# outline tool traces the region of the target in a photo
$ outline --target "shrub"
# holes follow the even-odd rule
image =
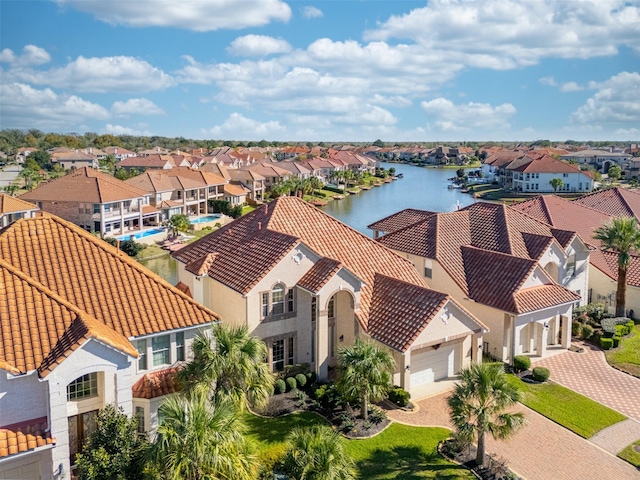
[[[281,379],[277,379],[274,385],[274,393],[276,394],[280,394],[285,393],[287,387],[285,381]]]
[[[534,367],[533,372],[533,379],[539,382],[543,382],[547,381],[550,376],[550,370],[544,367]]]
[[[575,321],[572,324],[572,336],[578,337],[581,331],[582,325],[582,323]]]
[[[622,339],[622,337],[620,336],[615,336],[613,337],[612,338],[613,344],[613,348],[617,348],[619,345]]]
[[[622,324],[619,324],[615,326],[615,336],[621,337],[627,334],[627,329],[626,325]]]
[[[297,387],[297,382],[295,378],[296,377],[289,377],[285,379],[287,390],[287,391],[291,391],[296,389]]]
[[[298,386],[300,387],[304,387],[307,383],[307,378],[304,374],[300,373],[295,376],[296,381]]]
[[[602,329],[605,334],[604,336],[609,338],[617,334],[618,330],[617,326],[626,324],[630,320],[625,317],[615,317],[613,318],[602,318],[601,323]]]
[[[382,409],[376,406],[372,406],[369,410],[369,417],[370,421],[374,424],[378,424],[386,420],[387,418],[386,412]]]
[[[258,480],[272,480],[274,477],[274,470],[276,470],[280,464],[284,456],[286,448],[285,444],[277,444],[277,445],[267,448],[261,451],[258,457],[260,467],[258,473]]]
[[[593,344],[598,345],[600,344],[600,339],[601,341],[602,336],[600,332],[596,331],[597,332],[594,332],[590,340]]]
[[[625,325],[629,328],[629,332],[633,331],[633,330],[635,323],[633,320],[629,320]]]
[[[389,390],[388,395],[389,400],[393,403],[401,407],[406,407],[409,402],[410,396],[409,392],[398,386],[394,386],[393,388]]]
[[[600,344],[601,348],[605,350],[609,350],[613,345],[613,339],[611,338],[604,338],[604,337],[600,339]]]
[[[586,325],[582,325],[581,332],[581,338],[585,339],[586,340],[592,337],[594,330],[592,326],[584,324]]]
[[[308,372],[307,371],[306,375],[308,382],[306,383],[311,384],[312,384],[316,382],[316,376],[315,372],[310,372],[312,371]]]
[[[529,357],[521,355],[519,355],[514,357],[513,362],[513,366],[516,372],[518,373],[529,369],[531,365],[531,362]]]
[[[575,308],[573,311],[573,318],[579,317],[583,315],[587,316],[590,320],[597,323],[602,319],[605,312],[605,308],[604,304],[598,303],[594,303],[581,307]]]

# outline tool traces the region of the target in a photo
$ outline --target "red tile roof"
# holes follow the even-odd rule
[[[423,220],[435,214],[436,212],[408,208],[368,225],[367,228],[388,233],[393,232]]]
[[[519,166],[514,168],[508,167],[511,169],[519,172],[534,173],[568,173],[587,174],[576,165],[571,164],[556,159],[547,155],[545,155],[539,158],[535,158],[525,164]]]
[[[301,242],[322,256],[337,261],[365,283],[361,291],[360,311],[355,312],[362,326],[367,330],[376,274],[383,274],[395,281],[400,281],[427,289],[424,281],[410,262],[332,217],[298,198],[285,196],[263,206],[193,243],[172,255],[179,261],[188,264],[211,253],[219,253],[207,272],[210,277],[243,294],[248,293],[278,262]],[[387,319],[390,327],[400,321],[409,322],[411,313]]]
[[[37,206],[22,199],[13,197],[0,192],[0,217],[4,214],[9,214],[13,213],[30,211],[35,210],[39,210]]]
[[[315,263],[311,269],[299,280],[297,285],[313,293],[317,293],[342,267],[341,263],[333,259],[327,257],[323,257]]]
[[[26,452],[48,445],[54,445],[56,442],[47,430],[47,420],[44,416],[43,418],[14,425],[9,425],[0,428],[0,458],[5,458],[20,453]]]
[[[618,187],[604,190],[603,190],[583,196],[575,200],[576,203],[616,217],[621,216],[634,217],[640,221],[640,191]]]
[[[168,155],[152,154],[145,157],[127,157],[116,164],[120,167],[143,168],[148,168],[163,169],[168,164],[172,167],[176,167],[173,157]]]
[[[115,248],[76,226],[53,216],[30,219],[21,219],[0,231],[0,318],[9,320],[0,322],[0,362],[24,373],[37,368],[44,375],[88,338],[95,338],[136,357],[136,353],[126,339],[190,326],[205,325],[220,318],[214,312],[200,305],[186,295]]]
[[[176,374],[180,368],[179,366],[157,371],[151,372],[144,375],[132,386],[132,397],[137,398],[150,399],[174,393],[179,391]]]
[[[139,198],[148,195],[146,191],[94,169],[84,167],[74,171],[64,176],[40,185],[33,190],[22,195],[21,199],[34,202],[41,201],[103,203]]]

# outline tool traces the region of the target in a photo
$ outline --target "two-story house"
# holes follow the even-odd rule
[[[140,433],[152,431],[158,424],[158,406],[165,395],[174,391],[173,374],[180,363],[189,359],[191,342],[198,332],[207,330],[219,317],[114,247],[74,225],[57,217],[44,213],[37,217],[19,220],[0,231],[0,335],[0,479],[59,480],[71,478],[76,453],[80,452],[84,441],[95,425],[95,413],[109,403],[138,418]]]
[[[537,158],[533,158],[526,162],[518,165],[511,165],[505,168],[511,172],[512,181],[509,187],[516,191],[526,193],[556,192],[551,183],[552,179],[560,179],[562,184],[556,191],[561,192],[589,192],[593,190],[594,182],[593,175],[587,171],[583,171],[576,165],[560,161],[548,155]]]
[[[430,289],[411,263],[385,247],[298,198],[283,196],[228,224],[173,254],[177,261],[179,278],[192,292],[193,298],[218,312],[226,321],[247,326],[250,332],[267,343],[271,368],[276,371],[295,363],[308,363],[322,380],[333,378],[339,346],[351,344],[356,337],[371,338],[392,351],[397,363],[393,381],[419,396],[419,388],[452,377],[473,360],[481,360],[480,347],[487,328],[448,294]]]
[[[89,168],[81,168],[49,182],[41,184],[35,189],[22,195],[21,199],[34,203],[42,210],[51,213],[82,227],[86,230],[98,232],[103,235],[129,234],[141,230],[147,225],[158,225],[160,212],[150,204],[148,192],[97,170]]]
[[[19,198],[17,198],[1,193],[0,194],[0,228],[6,227],[8,225],[21,218],[33,218],[38,210],[38,206],[25,201]]]
[[[570,346],[572,309],[575,304],[585,304],[588,281],[589,249],[574,232],[556,229],[503,205],[477,203],[456,212],[432,214],[425,212],[422,219],[412,211],[393,215],[368,226],[376,232],[389,232],[376,240],[383,245],[405,256],[433,288],[447,292],[491,329],[484,339],[483,351],[502,361],[511,361],[515,355],[532,354],[545,357],[549,347],[566,348]]]

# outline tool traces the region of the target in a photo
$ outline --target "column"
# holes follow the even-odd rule
[[[567,316],[561,316],[562,328],[562,336],[561,341],[562,347],[568,349],[571,345],[571,319]]]
[[[321,310],[319,313],[318,319],[316,323],[316,374],[319,380],[326,380],[328,376],[329,348],[329,337],[328,333],[329,329],[328,318],[328,310]]]
[[[546,355],[547,344],[548,332],[548,327],[546,327],[542,324],[537,322],[535,323],[536,327],[537,349],[537,356],[542,357]]]
[[[482,334],[473,334],[471,342],[471,362],[482,363],[482,358],[483,338]]]
[[[410,363],[411,351],[409,350],[401,355],[401,359],[399,363],[400,373],[400,386],[409,392],[411,387],[410,382],[410,373],[411,375],[410,367]]]

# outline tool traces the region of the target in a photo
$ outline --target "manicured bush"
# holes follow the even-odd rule
[[[629,328],[630,332],[632,331],[635,325],[635,322],[633,320],[629,320],[625,325],[627,325]]]
[[[388,395],[389,400],[393,403],[401,407],[406,407],[409,402],[410,396],[409,392],[398,386],[394,386],[393,388],[389,390]]]
[[[514,357],[513,362],[513,366],[516,372],[521,372],[529,369],[531,365],[531,362],[529,357],[523,355],[519,355]]]
[[[532,372],[533,374],[533,379],[539,382],[543,382],[547,381],[550,376],[550,370],[544,367],[534,367]]]
[[[300,387],[304,387],[307,383],[307,378],[304,374],[300,373],[295,376],[296,381],[298,386]]]
[[[593,327],[589,326],[591,325],[582,325],[581,332],[581,338],[585,339],[586,340],[590,338],[593,335],[594,331]]]
[[[285,379],[285,383],[286,381],[287,391],[291,391],[296,389],[297,387],[297,382],[295,377],[289,377]]]
[[[602,318],[601,323],[602,329],[605,334],[605,337],[609,338],[617,334],[617,326],[626,324],[630,320],[625,317],[616,317],[614,318]]]
[[[276,394],[280,394],[285,393],[286,389],[286,384],[284,380],[280,379],[277,379],[274,385],[274,393]]]
[[[615,326],[615,336],[621,337],[627,334],[628,334],[627,328],[625,324],[619,324]]]
[[[316,382],[316,376],[315,372],[311,372],[311,371],[306,373],[307,381],[308,384],[312,384]]]
[[[606,338],[604,337],[600,339],[600,345],[602,349],[607,350],[613,347],[613,339],[611,338]]]
[[[613,337],[612,338],[613,344],[613,348],[614,348],[618,347],[622,339],[622,337],[620,336],[615,336]]]
[[[581,331],[582,325],[582,323],[575,321],[572,324],[572,336],[577,337],[579,336]]]

